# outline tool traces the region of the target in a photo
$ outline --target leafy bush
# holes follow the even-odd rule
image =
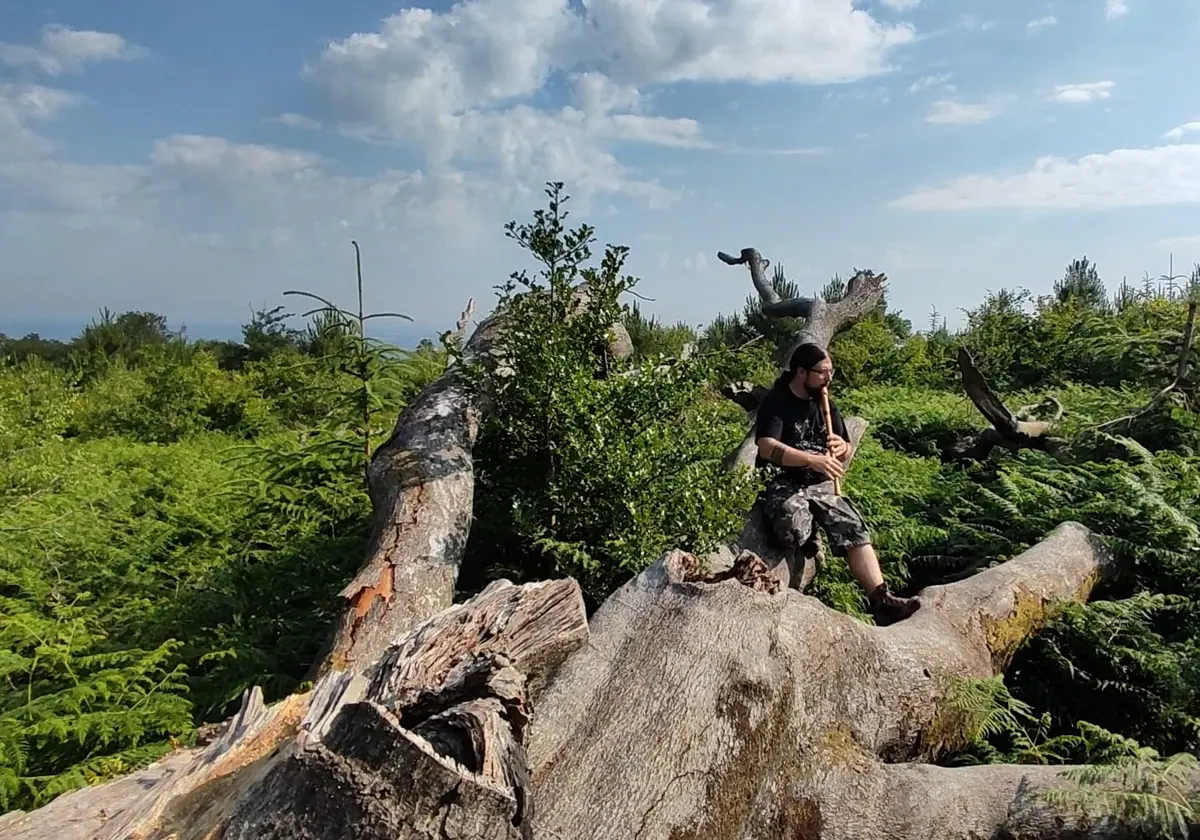
[[[518,272],[501,288],[497,309],[506,323],[493,355],[471,364],[471,380],[491,401],[475,452],[477,473],[476,520],[469,542],[467,588],[496,572],[520,578],[568,574],[576,577],[594,603],[671,546],[700,552],[737,531],[759,485],[752,476],[728,477],[722,462],[745,432],[741,412],[712,397],[709,384],[724,352],[703,353],[660,369],[657,357],[626,364],[607,352],[612,325],[628,315],[618,298],[636,282],[621,274],[626,249],[608,246],[599,267],[587,267],[594,233],[586,224],[568,231],[560,185],[550,185],[548,210],[537,210],[532,225],[509,225],[508,234],[544,267],[537,279]]]
[[[18,448],[61,439],[69,427],[76,410],[77,396],[69,390],[69,375],[36,357],[30,357],[18,365],[8,368],[0,368],[0,455]]]
[[[215,356],[207,351],[168,346],[143,349],[137,369],[116,362],[87,384],[70,432],[84,438],[123,435],[142,442],[169,443],[203,431],[222,431],[241,437],[252,437],[277,426],[268,403],[254,392],[246,379],[221,370]]]

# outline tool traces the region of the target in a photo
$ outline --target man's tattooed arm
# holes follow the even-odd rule
[[[795,448],[785,445],[777,439],[769,437],[763,437],[758,440],[758,452],[766,460],[779,466],[809,466],[811,455]]]

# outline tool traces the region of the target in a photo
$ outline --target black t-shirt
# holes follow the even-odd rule
[[[827,435],[820,399],[801,399],[786,383],[771,388],[758,410],[756,424],[756,439],[770,437],[801,451],[820,453],[828,452]],[[807,468],[787,466],[781,468],[786,475],[804,485],[811,485],[830,480],[825,474]],[[834,432],[845,441],[850,440],[845,423],[836,406],[831,399],[830,412]],[[759,455],[756,459],[756,467],[766,467],[769,463]]]

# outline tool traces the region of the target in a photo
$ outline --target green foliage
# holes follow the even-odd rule
[[[1200,799],[1189,792],[1200,765],[1192,754],[1180,753],[1166,757],[1123,736],[1088,723],[1080,723],[1074,733],[1051,735],[1052,723],[1049,713],[1036,714],[1031,706],[1012,696],[1001,677],[976,680],[950,680],[943,698],[940,725],[949,723],[966,748],[954,753],[952,764],[1000,763],[1009,764],[1048,764],[1079,763],[1083,766],[1062,771],[1063,786],[1038,792],[1041,799],[1065,809],[1080,812],[1094,819],[1113,818],[1140,824],[1143,837],[1189,837],[1188,828],[1200,812]]]
[[[738,411],[711,396],[709,383],[721,353],[703,353],[662,367],[655,356],[623,363],[606,352],[612,324],[631,316],[619,299],[636,281],[621,273],[627,249],[609,245],[598,266],[587,266],[595,235],[588,225],[568,230],[561,184],[551,184],[548,209],[535,211],[533,224],[508,226],[508,235],[542,266],[537,277],[517,272],[501,288],[497,308],[507,321],[494,353],[469,367],[474,386],[486,391],[493,408],[482,425],[474,456],[477,470],[476,521],[470,538],[466,587],[499,573],[518,578],[568,574],[576,577],[594,603],[671,546],[701,551],[737,530],[758,484],[750,475],[729,480],[722,461],[743,434]]]
[[[1069,769],[1063,773],[1065,779],[1075,783],[1076,787],[1046,791],[1041,795],[1049,802],[1081,811],[1091,817],[1109,817],[1140,824],[1145,837],[1187,838],[1200,813],[1200,799],[1188,792],[1200,766],[1193,755],[1182,753],[1164,759],[1153,750],[1139,749],[1135,753],[1112,764]]]
[[[149,443],[171,443],[204,431],[223,431],[238,437],[249,438],[276,427],[269,404],[254,391],[245,377],[229,374],[220,368],[216,357],[207,350],[194,350],[177,345],[142,348],[136,369],[115,361],[102,374],[93,379],[83,394],[68,433],[85,439],[118,435]]]
[[[145,610],[159,598],[171,597],[190,568],[211,561],[214,551],[206,532],[227,532],[227,518],[208,492],[228,477],[213,458],[212,444],[192,448],[188,457],[175,461],[167,451],[114,440],[90,444],[56,442],[10,454],[0,471],[0,647],[4,650],[0,688],[0,790],[6,806],[28,807],[80,783],[97,779],[149,759],[166,747],[166,739],[186,733],[191,727],[191,710],[178,643],[147,632]]]
[[[1103,312],[1108,311],[1110,306],[1105,286],[1098,273],[1096,266],[1089,261],[1086,257],[1070,262],[1063,278],[1054,284],[1054,294],[1059,302],[1075,301],[1083,308]]]
[[[698,343],[698,335],[687,323],[680,322],[670,327],[665,327],[656,316],[644,317],[636,301],[626,311],[624,322],[638,358],[649,358],[663,356],[677,357],[682,354],[686,345]]]
[[[338,606],[336,593],[361,562],[371,511],[363,480],[365,445],[387,432],[404,402],[444,370],[445,354],[429,346],[406,352],[362,337],[361,321],[323,311],[303,330],[291,329],[277,308],[259,313],[245,331],[246,344],[185,341],[151,313],[105,314],[72,343],[24,340],[0,370],[0,650],[0,809],[36,807],[64,791],[134,770],[190,738],[195,724],[226,718],[246,688],[258,684],[271,699],[294,690],[314,660]]]
[[[76,409],[77,396],[69,390],[69,375],[34,356],[10,368],[0,368],[0,454],[35,444],[42,440],[60,440],[68,430]]]
[[[1076,762],[1112,764],[1140,754],[1139,748],[1131,740],[1086,722],[1079,724],[1074,732],[1053,734],[1053,721],[1048,713],[1036,713],[1031,705],[1011,695],[1002,675],[983,679],[949,679],[941,703],[939,725],[951,720],[955,749],[942,755],[950,765],[995,764],[1034,764],[1049,765]]]

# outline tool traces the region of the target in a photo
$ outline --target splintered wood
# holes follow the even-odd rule
[[[314,691],[313,714],[303,722],[304,744],[270,772],[259,789],[239,803],[222,836],[227,840],[333,840],[337,838],[419,838],[462,837],[529,838],[533,800],[524,745],[528,726],[530,697],[589,636],[582,594],[574,581],[560,580],[518,586],[499,580],[466,603],[452,607],[427,620],[387,648],[366,678],[331,671]]]

